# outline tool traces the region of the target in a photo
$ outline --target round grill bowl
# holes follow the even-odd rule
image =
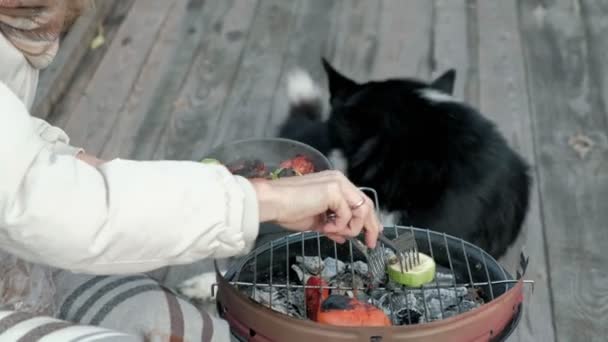
[[[252,300],[233,283],[238,280],[239,284],[254,282],[254,273],[256,284],[268,283],[269,274],[284,274],[290,259],[303,252],[309,256],[318,255],[335,257],[346,262],[350,257],[348,244],[338,245],[316,233],[293,234],[270,242],[256,249],[233,265],[224,276],[217,272],[218,293],[217,298],[219,312],[229,323],[234,334],[243,341],[305,342],[314,341],[358,341],[373,342],[396,341],[503,341],[515,328],[521,315],[523,296],[523,280],[516,281],[488,254],[477,247],[454,237],[422,229],[399,227],[385,228],[385,235],[393,239],[401,228],[414,232],[420,251],[433,256],[437,264],[446,267],[451,265],[458,284],[476,283],[486,301],[480,307],[448,318],[427,323],[379,328],[367,327],[354,328],[322,325],[312,321],[296,318],[280,313]],[[492,284],[487,284],[488,278]]]
[[[306,155],[313,163],[317,171],[327,170],[332,168],[330,161],[319,151],[308,145],[292,140],[280,138],[254,138],[250,139],[240,140],[220,145],[211,150],[206,157],[216,159],[225,164],[229,164],[242,159],[258,159],[268,166],[273,167],[277,167],[283,161],[294,157],[299,154]]]

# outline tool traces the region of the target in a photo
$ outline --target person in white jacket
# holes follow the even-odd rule
[[[371,201],[339,172],[324,172],[307,176],[255,183],[231,174],[225,167],[184,161],[135,161],[118,159],[102,161],[71,145],[64,131],[28,114],[36,92],[39,71],[51,62],[59,46],[59,32],[64,28],[66,1],[30,0],[0,0],[0,158],[2,165],[0,180],[0,248],[26,260],[79,272],[99,274],[119,274],[145,272],[169,265],[185,264],[206,258],[221,258],[247,253],[257,237],[259,222],[273,221],[292,231],[316,230],[339,242],[359,234],[365,227],[367,244],[374,247],[380,226]],[[37,3],[50,4],[46,10],[23,12],[14,10]],[[328,209],[337,212],[337,220],[328,223],[323,218]],[[39,34],[39,30],[47,30],[46,34]],[[33,30],[38,30],[38,34],[29,34]]]

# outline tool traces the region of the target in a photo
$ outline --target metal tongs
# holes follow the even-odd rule
[[[353,246],[364,255],[368,262],[369,272],[374,285],[383,281],[386,274],[386,269],[387,263],[399,262],[402,273],[409,271],[420,264],[420,260],[419,253],[415,237],[413,232],[404,232],[398,236],[395,240],[391,240],[380,231],[378,239],[383,244],[379,244],[373,249],[369,249],[362,241],[355,237],[349,239]],[[384,245],[394,251],[397,260],[389,260],[382,245]],[[360,188],[360,190],[372,192],[376,203],[376,208],[378,208],[378,197],[376,191],[370,188]],[[326,215],[328,220],[335,220],[336,216],[335,213],[330,212]]]
[[[353,245],[358,250],[364,255],[368,262],[369,272],[374,284],[382,282],[385,276],[387,264],[398,262],[402,273],[409,271],[421,263],[417,246],[414,235],[409,232],[404,232],[396,240],[391,240],[382,233],[379,234],[378,239],[382,244],[378,244],[375,249],[369,249],[362,241],[357,238],[349,238]],[[395,252],[396,259],[389,259],[382,245],[383,244]]]

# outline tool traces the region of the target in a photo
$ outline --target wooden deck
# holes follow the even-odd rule
[[[535,292],[527,291],[525,315],[512,341],[605,341],[608,331],[608,63],[608,2],[602,0],[382,0],[125,0],[115,1],[104,21],[105,46],[88,52],[61,96],[45,89],[36,113],[67,129],[74,143],[106,158],[118,156],[139,159],[197,159],[214,144],[238,138],[274,135],[277,125],[285,118],[287,106],[283,82],[285,73],[297,65],[310,70],[320,80],[324,80],[319,59],[323,54],[333,61],[338,68],[360,80],[390,76],[416,76],[426,79],[452,66],[458,69],[457,95],[477,105],[494,121],[534,168],[534,195],[524,234],[520,239],[531,259],[527,277],[536,281]],[[47,84],[51,83],[52,71],[42,75]],[[83,37],[90,40],[91,32],[83,29]],[[511,266],[512,258],[503,261]]]

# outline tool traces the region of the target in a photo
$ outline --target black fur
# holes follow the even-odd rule
[[[329,139],[326,122],[322,121],[322,110],[323,106],[320,98],[312,98],[305,101],[295,102],[290,104],[289,118],[282,126],[280,135],[286,134],[293,140],[299,141],[309,145],[314,146],[322,153],[326,155],[331,152],[331,145]]]
[[[329,80],[331,111],[328,121],[321,121],[321,105],[299,104],[292,106],[289,117],[281,129],[280,136],[306,142],[326,154],[335,149],[341,150],[347,160],[347,174],[356,185],[376,188],[383,210],[398,213],[399,223],[448,233],[476,244],[497,258],[503,255],[519,234],[529,204],[530,180],[526,163],[510,147],[492,123],[469,105],[455,101],[433,101],[421,96],[425,88],[451,94],[454,84],[455,72],[450,70],[430,84],[415,79],[392,79],[359,84],[342,75],[324,60],[322,60]]]

